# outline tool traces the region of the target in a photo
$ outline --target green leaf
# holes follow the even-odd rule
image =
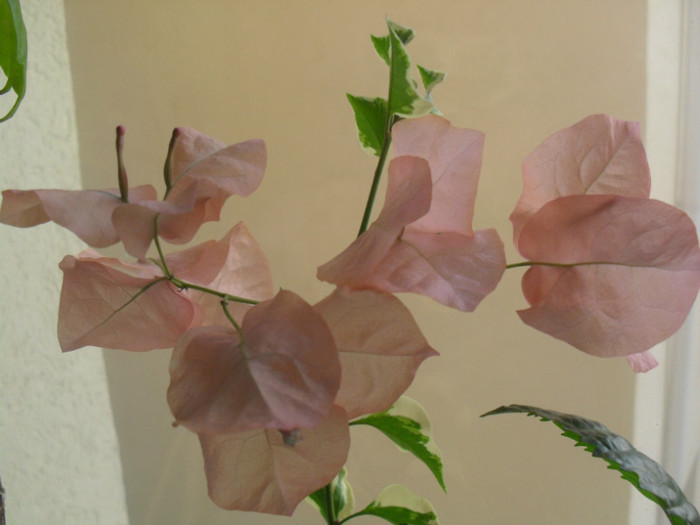
[[[387,113],[387,101],[382,98],[376,98],[372,99],[364,97],[358,97],[348,94],[346,95],[353,109],[359,137],[360,144],[363,150],[370,154],[379,156],[383,148],[385,137],[385,128]]]
[[[428,113],[433,109],[432,103],[420,96],[416,90],[416,84],[410,74],[410,59],[403,43],[393,26],[392,22],[388,21],[390,45],[390,87],[388,99],[389,103],[389,110],[392,116],[397,115],[408,117],[418,117]]]
[[[337,520],[342,520],[351,515],[355,504],[354,493],[347,479],[347,471],[344,466],[339,473],[330,484],[331,496]],[[313,505],[317,508],[325,520],[328,521],[328,508],[327,510],[325,487],[310,494],[308,498]]]
[[[390,485],[383,490],[374,501],[361,511],[351,516],[371,515],[379,517],[395,525],[439,525],[434,508],[426,499],[417,495],[402,485]]]
[[[0,122],[6,121],[15,114],[24,96],[26,87],[27,41],[26,30],[23,20],[18,0],[0,0],[0,66],[7,78],[5,86],[0,90],[0,94],[4,94],[11,90],[15,91],[17,98],[13,106],[5,116],[0,118]]]
[[[422,406],[414,400],[403,395],[392,407],[385,411],[370,415],[351,422],[352,425],[361,424],[373,426],[387,436],[402,449],[411,453],[424,463],[434,475],[441,487],[445,491],[441,453],[433,441],[431,424],[427,414]]]
[[[622,478],[627,480],[644,495],[656,503],[662,508],[673,525],[700,525],[700,514],[687,499],[675,481],[656,462],[637,450],[624,438],[613,433],[600,423],[574,415],[565,414],[530,406],[516,405],[508,405],[491,411],[481,416],[509,413],[525,413],[553,423],[564,431],[562,435],[574,440],[577,446],[582,446],[595,457],[600,457],[610,464],[607,468],[620,471]]]
[[[371,39],[377,53],[387,65],[391,65],[390,54],[390,36],[386,35],[381,37],[371,35]],[[413,30],[409,28],[406,28],[387,19],[388,26],[393,29],[403,44],[406,45],[414,38],[415,34]]]
[[[431,94],[432,90],[439,84],[443,82],[446,76],[446,73],[437,71],[430,70],[419,65],[416,66],[418,70],[426,93],[426,98],[431,101]]]

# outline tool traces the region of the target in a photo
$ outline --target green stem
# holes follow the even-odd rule
[[[336,516],[336,512],[333,503],[331,485],[330,483],[324,487],[324,491],[326,507],[327,515],[327,521],[328,525],[339,525]]]
[[[228,308],[228,303],[225,299],[221,299],[220,303],[225,315],[229,321],[235,328],[242,342],[243,340],[243,333],[241,328],[239,324],[235,320],[233,316]]]
[[[387,119],[387,125],[385,129],[385,134],[382,148],[374,174],[371,186],[358,235],[359,236],[368,229],[373,207],[386,160],[391,142],[391,130],[393,119],[388,114]]]
[[[556,263],[540,261],[524,261],[517,263],[507,264],[506,269],[518,268],[519,267],[544,266],[563,268],[570,268],[578,266],[601,265],[633,266],[634,265],[623,263],[619,263],[607,261],[595,261],[575,263]]]
[[[392,111],[393,72],[394,64],[394,53],[392,48],[391,53],[391,58],[389,68],[389,84],[387,98],[387,108],[384,131],[384,138],[382,147],[370,190],[358,235],[358,237],[368,229],[372,211],[379,184],[391,143],[391,130],[396,118]]]
[[[259,301],[232,295],[199,285],[177,278],[168,267],[159,239],[158,230],[158,213],[154,218],[154,242],[158,255],[160,266],[165,276],[173,285],[182,290],[191,289],[216,296],[225,301],[229,301],[252,305],[258,304]]]

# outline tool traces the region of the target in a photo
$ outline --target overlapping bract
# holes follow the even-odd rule
[[[416,292],[430,297],[443,304],[465,311],[473,311],[482,299],[496,287],[505,269],[505,258],[503,245],[495,229],[472,231],[472,219],[483,145],[483,136],[480,132],[454,128],[444,118],[431,115],[417,119],[401,121],[395,125],[392,134],[396,156],[388,167],[388,185],[384,206],[375,223],[342,253],[318,269],[318,278],[356,289],[374,289],[389,292]]]
[[[265,145],[259,140],[228,146],[188,128],[175,129],[165,168],[168,189],[162,201],[150,185],[129,189],[121,156],[123,129],[118,127],[119,191],[79,191],[45,190],[4,192],[0,221],[25,228],[51,220],[71,230],[93,247],[105,247],[121,241],[135,262],[126,262],[88,250],[75,257],[67,256],[60,266],[64,274],[59,317],[59,339],[64,352],[88,345],[136,351],[173,347],[168,403],[177,422],[200,435],[211,498],[224,508],[290,514],[302,498],[330,482],[345,462],[349,445],[348,419],[390,407],[409,386],[421,361],[437,353],[428,345],[408,310],[395,297],[383,292],[339,289],[313,307],[289,290],[276,293],[265,254],[242,222],[236,225],[219,241],[209,241],[165,256],[157,263],[143,258],[157,231],[158,238],[177,243],[188,241],[203,222],[216,219],[225,200],[230,194],[249,195],[259,184],[265,164]],[[429,192],[429,170],[424,160],[414,159],[424,164]]]
[[[72,231],[91,247],[102,248],[122,241],[128,253],[137,258],[144,257],[154,236],[156,215],[158,219],[158,233],[164,239],[175,244],[189,243],[203,222],[218,220],[220,209],[231,194],[248,195],[261,183],[266,163],[266,149],[263,140],[253,140],[229,146],[188,128],[178,128],[171,153],[172,186],[163,200],[157,200],[157,191],[150,185],[136,187],[128,192],[128,201],[123,200],[118,190],[86,190],[78,191],[56,190],[3,190],[3,202],[0,211],[0,222],[18,227],[28,227],[52,221]]]
[[[168,402],[177,423],[199,434],[211,499],[224,508],[290,515],[305,496],[329,483],[345,463],[349,445],[348,420],[389,409],[411,383],[422,360],[438,353],[426,342],[412,316],[392,292],[415,291],[459,310],[471,311],[495,288],[505,270],[504,246],[494,230],[473,230],[472,221],[483,146],[482,133],[452,127],[445,119],[432,115],[396,123],[392,133],[396,157],[389,164],[385,203],[374,224],[339,255],[319,268],[317,276],[338,286],[314,307],[289,290],[276,293],[265,254],[242,222],[221,238],[164,256],[156,263],[143,259],[154,236],[177,244],[189,241],[203,222],[217,220],[224,201],[232,194],[248,195],[259,185],[266,162],[264,142],[254,140],[230,146],[183,127],[175,131],[166,165],[167,195],[159,201],[151,185],[111,191],[4,191],[0,222],[24,228],[52,220],[74,232],[94,248],[121,242],[137,262],[124,262],[90,250],[61,261],[64,278],[59,315],[59,341],[64,352],[88,345],[136,351],[173,347]],[[524,191],[511,217],[516,247],[532,264],[521,284],[531,308],[518,312],[524,322],[596,356],[627,356],[634,370],[648,370],[656,364],[647,349],[677,331],[700,289],[700,251],[693,222],[677,208],[649,199],[649,173],[637,125],[598,114],[550,137],[524,162]]]
[[[655,366],[654,358],[645,352],[677,331],[690,310],[700,287],[700,252],[694,223],[679,209],[649,198],[649,171],[637,124],[616,120],[606,115],[595,115],[549,137],[526,160],[523,166],[524,191],[511,217],[514,228],[514,241],[521,254],[535,264],[523,276],[523,292],[531,307],[518,313],[525,323],[571,344],[584,352],[603,357],[632,356],[628,360],[635,371],[646,371]]]

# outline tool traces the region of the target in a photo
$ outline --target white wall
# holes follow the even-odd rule
[[[6,493],[6,522],[15,525],[54,524],[125,524],[127,520],[119,456],[101,350],[93,349],[62,355],[56,337],[57,308],[61,277],[57,266],[64,254],[79,252],[82,244],[72,235],[51,224],[25,231],[0,225],[0,405],[0,474]],[[30,189],[43,187],[80,188],[80,178],[74,102],[66,42],[63,2],[57,0],[22,0],[22,6],[29,37],[29,59],[28,90],[22,106],[14,117],[0,126],[0,188]]]

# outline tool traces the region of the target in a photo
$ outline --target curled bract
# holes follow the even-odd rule
[[[317,275],[319,279],[356,289],[373,289],[388,292],[414,292],[428,296],[443,304],[465,311],[473,311],[481,300],[495,288],[505,269],[504,246],[494,229],[473,231],[472,218],[484,137],[480,132],[454,128],[443,118],[431,115],[398,122],[392,131],[397,157],[389,163],[387,188],[384,205],[376,221],[343,252],[319,268]]]
[[[158,200],[156,191],[151,185],[139,186],[124,192],[124,198],[119,190],[4,190],[0,213],[0,222],[19,227],[29,227],[52,221],[72,231],[92,248],[103,248],[121,241],[130,255],[137,258],[144,258],[154,236],[157,216],[158,233],[164,239],[176,245],[189,242],[204,222],[218,220],[221,208],[228,197],[235,194],[245,196],[255,190],[262,180],[266,164],[266,147],[262,140],[252,140],[229,146],[189,128],[177,128],[170,152],[170,185],[163,200]],[[120,178],[125,178],[124,170],[120,170]]]

